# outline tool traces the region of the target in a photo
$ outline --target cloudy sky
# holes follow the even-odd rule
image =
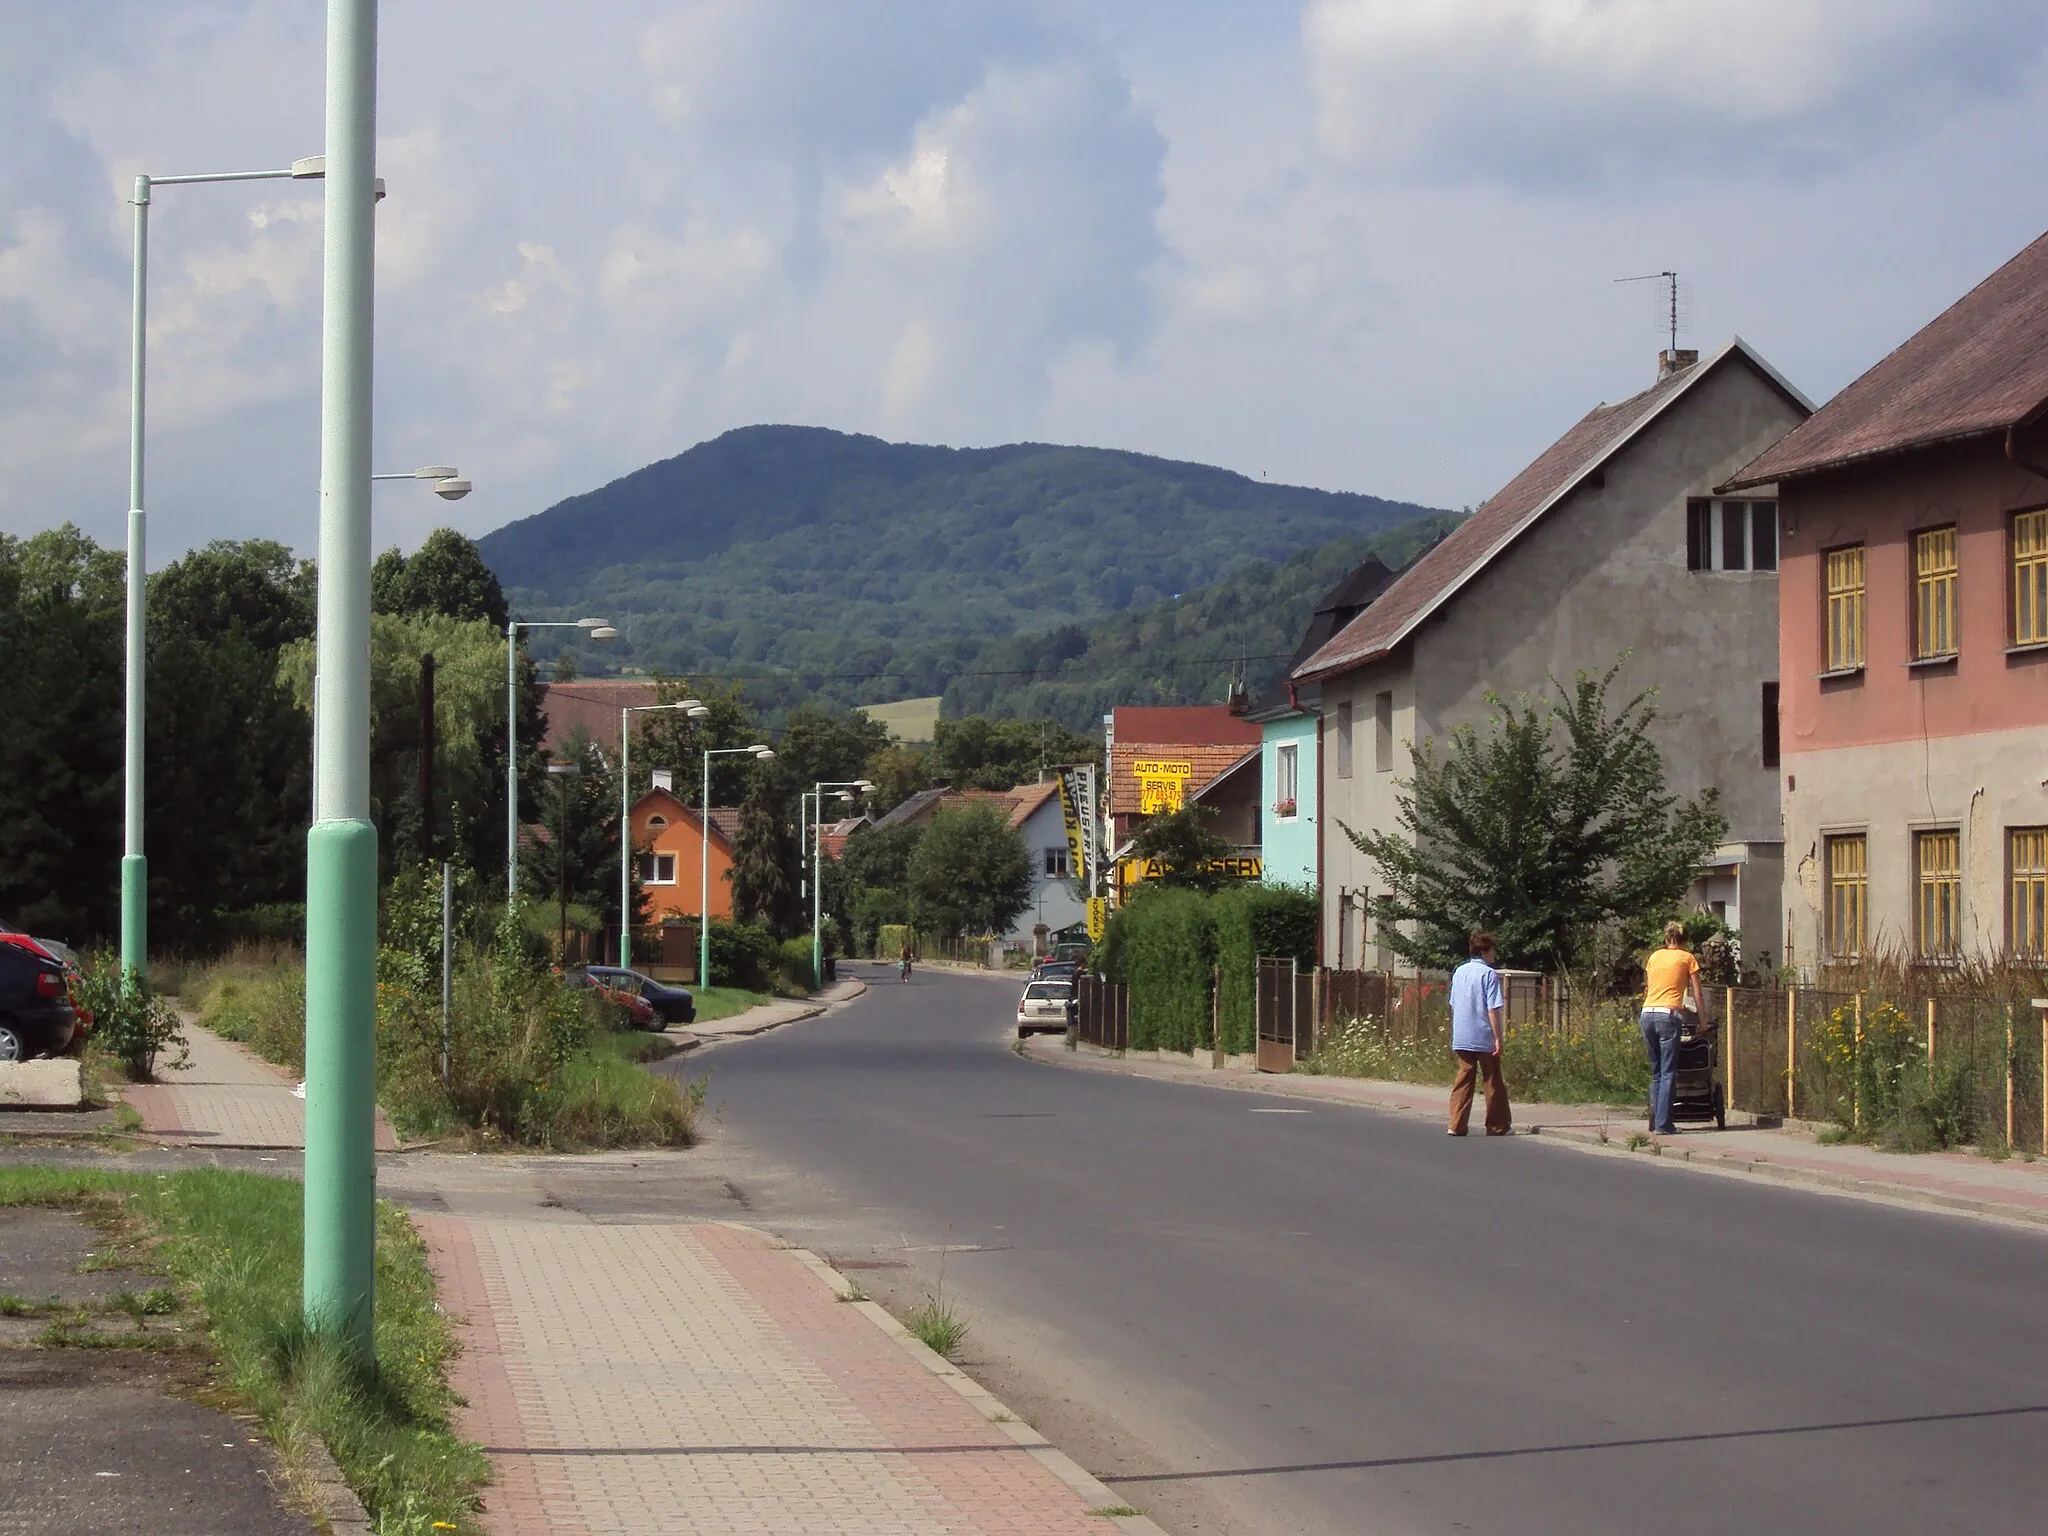
[[[379,544],[411,544],[442,520],[479,533],[740,424],[790,421],[965,446],[1033,438],[1138,449],[1314,485],[1458,505],[1479,501],[1589,406],[1646,385],[1663,335],[1656,286],[1612,279],[1676,267],[1691,292],[1685,343],[1709,347],[1739,331],[1815,398],[1827,397],[2048,225],[2048,7],[2031,0],[625,0],[418,0],[383,5],[377,355],[379,468],[456,462],[479,489],[452,509],[408,484],[378,490]],[[318,0],[0,0],[0,531],[71,521],[118,541],[125,509],[129,207],[132,176],[277,166],[320,149],[323,17]],[[153,208],[150,450],[153,565],[206,538],[269,535],[311,548],[315,505],[320,206],[316,185],[163,188]]]

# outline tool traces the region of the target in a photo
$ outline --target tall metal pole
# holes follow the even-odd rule
[[[518,622],[509,619],[506,626],[507,658],[508,735],[506,778],[508,807],[507,812],[506,845],[507,850],[506,895],[508,910],[515,904],[517,895],[518,817],[518,773],[516,732],[518,696],[516,654]]]
[[[703,754],[703,783],[699,809],[700,821],[700,899],[699,922],[700,931],[698,985],[701,989],[709,986],[709,914],[708,909],[710,837],[709,805],[710,795],[710,757],[713,751],[707,747]]]
[[[147,870],[144,846],[144,761],[146,652],[146,520],[144,508],[144,455],[147,241],[151,180],[137,175],[133,195],[133,281],[131,359],[130,499],[127,528],[124,854],[121,869],[121,959],[124,976],[131,984],[145,979],[147,963]]]
[[[811,833],[810,866],[813,913],[813,988],[822,986],[821,905],[822,871],[822,784],[815,795]]]
[[[316,709],[321,723],[315,820],[308,833],[303,1309],[310,1327],[342,1337],[362,1359],[373,1359],[375,974],[377,898],[377,835],[369,814],[370,465],[372,397],[376,0],[327,0],[323,356]]]
[[[619,966],[624,970],[631,967],[630,940],[631,901],[630,886],[630,860],[631,854],[630,813],[629,724],[631,708],[621,708],[621,745],[620,768],[621,802],[620,837],[620,900],[621,926]]]

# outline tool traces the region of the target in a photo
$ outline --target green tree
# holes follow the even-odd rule
[[[499,578],[483,560],[474,541],[446,526],[433,530],[410,558],[393,547],[377,557],[372,570],[372,610],[393,615],[440,615],[455,619],[487,622],[502,636],[509,615]]]
[[[0,534],[0,718],[7,722],[0,732],[0,917],[50,936],[83,941],[110,932],[117,918],[118,864],[122,849],[123,560],[68,524],[23,540]]]
[[[1178,811],[1154,815],[1142,825],[1132,840],[1131,856],[1158,862],[1159,870],[1155,877],[1161,885],[1210,892],[1217,890],[1234,879],[1224,871],[1223,865],[1237,850],[1210,826],[1217,812],[1189,798]]]
[[[702,751],[710,749],[735,749],[765,740],[745,699],[742,684],[697,683],[689,679],[657,679],[656,701],[665,705],[696,698],[710,713],[702,720],[690,720],[683,711],[651,711],[636,716],[633,759],[641,787],[650,782],[646,775],[656,768],[669,768],[675,775],[675,793],[685,804],[695,807],[701,798]],[[731,805],[745,791],[752,760],[736,756],[711,759],[712,805]]]
[[[1354,845],[1374,863],[1389,892],[1373,903],[1384,939],[1403,959],[1445,969],[1462,960],[1470,931],[1493,931],[1504,964],[1532,969],[1570,969],[1590,956],[1594,936],[1605,924],[1634,922],[1670,910],[1728,828],[1712,788],[1683,803],[1667,790],[1660,756],[1648,733],[1656,717],[1653,691],[1611,710],[1607,696],[1622,663],[1597,678],[1580,672],[1570,690],[1556,682],[1554,700],[1489,698],[1493,711],[1483,730],[1461,726],[1441,753],[1428,741],[1416,753],[1414,777],[1397,788],[1399,831],[1362,834],[1339,822]]]
[[[793,783],[806,791],[817,782],[847,783],[861,778],[870,759],[890,744],[886,727],[858,712],[834,713],[813,705],[802,706],[787,715],[776,750]]]
[[[1003,934],[1030,904],[1033,886],[1032,862],[1021,833],[1010,827],[1005,813],[987,802],[945,805],[935,814],[907,863],[906,878],[913,919],[921,931],[945,936]]]
[[[738,922],[760,924],[781,939],[809,927],[797,875],[800,847],[791,813],[797,791],[780,760],[755,765],[750,772],[735,838],[731,875],[734,912]]]
[[[867,827],[856,831],[849,837],[840,858],[854,887],[906,889],[910,860],[925,830],[921,824],[900,824],[882,828]]]
[[[931,785],[931,755],[928,749],[914,748],[892,742],[868,758],[862,774],[877,786],[869,798],[870,807],[884,814],[912,795]]]
[[[960,788],[1003,790],[1038,780],[1041,767],[1096,760],[1101,756],[1100,739],[1073,732],[1051,719],[1021,720],[973,716],[957,719],[940,718],[935,727],[930,772]]]

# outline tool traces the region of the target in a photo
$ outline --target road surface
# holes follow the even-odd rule
[[[825,1018],[706,1052],[680,1065],[709,1077],[715,1128],[702,1153],[742,1216],[823,1250],[898,1308],[938,1284],[974,1325],[962,1362],[1124,1496],[1175,1532],[1419,1533],[2040,1532],[2048,1512],[2048,1234],[1805,1192],[1519,1138],[1451,1140],[1430,1120],[1036,1065],[1007,1049],[1015,989],[978,977],[921,972],[905,985],[878,968],[867,996]]]

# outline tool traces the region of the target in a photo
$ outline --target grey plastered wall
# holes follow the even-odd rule
[[[1599,672],[1631,653],[1615,687],[1623,700],[1652,685],[1658,689],[1657,739],[1671,789],[1683,797],[1717,786],[1730,843],[1782,838],[1778,771],[1761,765],[1761,686],[1779,674],[1776,573],[1691,572],[1686,569],[1686,502],[1728,479],[1804,417],[1798,407],[1734,353],[1607,463],[1603,475],[1573,491],[1418,628],[1391,657],[1325,681],[1323,707],[1328,728],[1342,699],[1352,700],[1359,733],[1354,779],[1340,783],[1326,748],[1324,780],[1329,828],[1323,879],[1326,953],[1335,954],[1337,888],[1372,885],[1375,875],[1334,824],[1393,829],[1396,782],[1409,776],[1414,744],[1488,717],[1487,692],[1548,694],[1552,676],[1568,684],[1577,671]],[[1381,774],[1372,767],[1373,698],[1382,689],[1395,692],[1395,769]]]

